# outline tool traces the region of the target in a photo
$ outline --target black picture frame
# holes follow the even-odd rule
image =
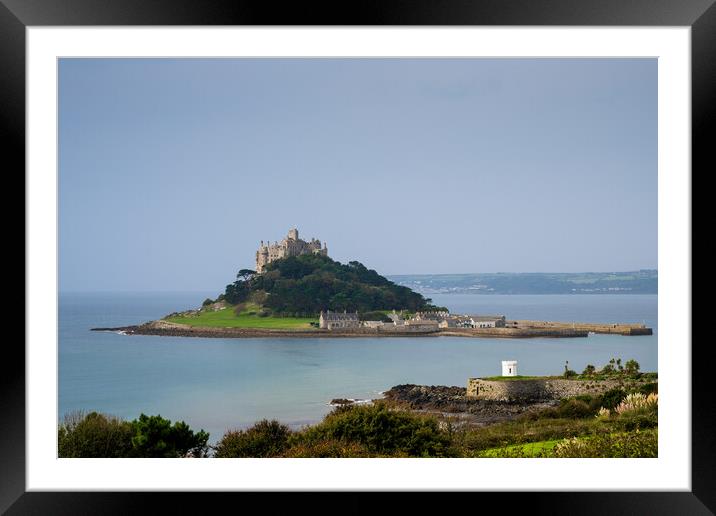
[[[713,0],[457,0],[379,0],[342,2],[296,2],[278,6],[269,1],[215,0],[0,0],[0,110],[6,171],[20,177],[25,168],[25,29],[30,26],[199,25],[468,25],[647,26],[691,26],[692,60],[692,179],[700,169],[702,176],[716,169],[709,137],[716,124],[716,7]],[[0,511],[10,514],[78,514],[135,513],[150,509],[150,503],[160,503],[162,512],[206,512],[209,492],[190,497],[183,493],[89,493],[25,492],[25,354],[19,340],[5,340],[0,404]],[[510,493],[513,509],[526,508],[531,512],[558,514],[711,514],[716,509],[714,429],[709,388],[708,343],[704,341],[692,345],[692,490],[688,492],[610,492]],[[376,507],[375,494],[351,493],[336,505],[311,502],[308,510],[330,509],[334,512],[366,512]],[[274,492],[270,494],[271,514],[283,508],[294,510],[301,505],[306,493],[288,498]],[[498,501],[506,493],[480,493],[479,503]],[[416,494],[402,503],[423,505],[423,496]],[[213,494],[212,505],[234,494]]]

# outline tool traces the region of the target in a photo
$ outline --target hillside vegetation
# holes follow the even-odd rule
[[[226,286],[225,292],[216,299],[234,305],[249,302],[261,306],[266,315],[276,315],[298,317],[316,317],[321,310],[366,312],[382,310],[406,310],[412,312],[419,310],[434,309],[430,300],[406,287],[397,285],[371,269],[356,261],[343,264],[321,255],[302,255],[277,260],[267,265],[264,273],[258,274],[248,270],[240,271],[236,281]]]

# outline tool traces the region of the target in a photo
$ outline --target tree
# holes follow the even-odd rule
[[[582,373],[584,375],[590,376],[594,374],[596,369],[594,365],[588,364],[585,368]]]
[[[237,275],[237,279],[240,279],[245,282],[249,281],[256,273],[254,270],[246,269],[240,269]]]
[[[639,372],[640,367],[639,363],[635,360],[631,359],[626,362],[624,369],[625,369],[625,373],[631,375],[631,374],[635,374]]]
[[[185,422],[175,422],[173,426],[170,421],[159,416],[148,416],[142,413],[139,418],[130,423],[133,433],[132,439],[133,455],[139,457],[184,457],[188,455],[194,457],[204,457],[208,449],[207,442],[210,434],[202,430],[194,433]]]
[[[568,361],[566,361],[565,366],[565,371],[563,376],[566,378],[568,378],[576,376],[577,374],[576,372],[568,368]]]

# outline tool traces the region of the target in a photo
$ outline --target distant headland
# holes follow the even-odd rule
[[[291,228],[284,239],[271,244],[261,242],[255,256],[255,270],[239,269],[235,282],[227,285],[224,292],[215,299],[206,299],[198,309],[172,313],[159,320],[137,325],[114,328],[93,328],[94,331],[116,331],[128,334],[206,337],[354,337],[377,336],[439,336],[523,338],[528,337],[587,337],[589,333],[609,333],[625,335],[648,335],[653,332],[642,324],[606,324],[513,320],[508,320],[505,315],[483,314],[451,314],[447,308],[433,305],[432,300],[404,285],[398,285],[357,261],[342,264],[329,257],[326,243],[314,238],[309,241],[300,240],[297,228]]]

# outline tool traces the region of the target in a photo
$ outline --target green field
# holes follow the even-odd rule
[[[278,317],[273,316],[263,317],[256,315],[261,308],[254,305],[246,305],[239,315],[235,315],[235,306],[230,306],[220,311],[206,310],[196,314],[167,317],[165,321],[199,327],[246,328],[271,329],[311,329],[310,322],[319,322],[314,318]]]
[[[507,381],[530,380],[536,380],[559,379],[565,379],[560,376],[519,376],[496,376],[483,378],[479,378],[482,380],[489,381]]]
[[[504,447],[487,449],[482,451],[477,455],[480,457],[501,457],[517,454],[526,457],[539,457],[551,451],[562,439],[553,439],[555,440],[550,440],[534,442],[523,444],[512,445]]]

